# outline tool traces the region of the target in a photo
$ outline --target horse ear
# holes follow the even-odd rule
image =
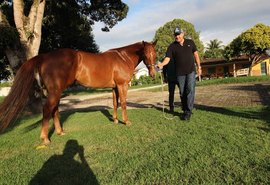
[[[145,45],[145,41],[142,41],[143,45],[144,47]]]
[[[155,46],[157,42],[157,40],[155,40],[152,44]]]

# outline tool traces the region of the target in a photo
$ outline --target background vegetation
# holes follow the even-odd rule
[[[193,39],[201,56],[203,56],[204,51],[204,47],[202,41],[201,41],[199,36],[199,32],[195,30],[195,28],[193,24],[182,19],[175,19],[171,21],[162,26],[157,30],[153,39],[158,41],[156,45],[157,59],[158,61],[162,61],[165,55],[168,46],[175,40],[174,37],[174,30],[176,27],[180,27],[185,30],[185,37]]]

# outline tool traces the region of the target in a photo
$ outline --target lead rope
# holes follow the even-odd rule
[[[168,117],[165,112],[165,107],[164,92],[164,87],[162,73],[161,72],[163,71],[157,68],[157,72],[160,73],[161,79],[160,77],[161,81],[161,85],[162,99],[162,103],[163,117],[168,120],[172,120],[176,118],[178,116],[172,116]]]

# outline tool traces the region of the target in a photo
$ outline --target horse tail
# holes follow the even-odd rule
[[[7,96],[0,105],[0,131],[2,131],[10,125],[12,121],[14,121],[19,115],[22,111],[26,104],[28,99],[29,93],[32,87],[35,78],[34,77],[35,68],[36,64],[35,58],[34,58],[27,61],[23,63],[23,64],[17,72],[12,86],[8,95]]]

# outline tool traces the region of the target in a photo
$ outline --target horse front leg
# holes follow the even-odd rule
[[[122,116],[123,122],[127,125],[131,125],[131,123],[128,119],[126,107],[127,107],[126,105],[126,101],[128,86],[127,82],[126,84],[121,85],[117,86],[118,88],[120,100],[122,111]]]
[[[118,90],[117,88],[113,88],[112,90],[113,94],[113,120],[115,124],[118,124],[119,120],[118,122],[117,111],[118,105],[119,95]]]

